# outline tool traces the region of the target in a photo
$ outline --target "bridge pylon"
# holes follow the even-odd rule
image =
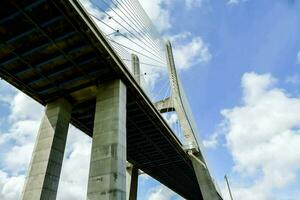
[[[186,151],[189,156],[194,168],[195,172],[202,195],[205,200],[218,200],[222,199],[211,175],[208,169],[203,153],[202,143],[196,138],[198,138],[196,125],[194,123],[190,112],[188,103],[185,97],[184,91],[181,85],[179,77],[176,70],[174,58],[172,48],[171,42],[167,40],[166,44],[166,48],[167,66],[169,74],[169,79],[171,87],[171,96],[160,101],[155,103],[156,108],[162,113],[173,111],[176,111],[181,129],[182,129],[184,137],[186,143],[183,147]]]

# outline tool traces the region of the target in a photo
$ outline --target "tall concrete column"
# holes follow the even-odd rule
[[[198,158],[201,156],[197,156],[195,155],[191,152],[189,152],[190,160],[191,158],[192,163],[197,179],[200,189],[201,192],[204,200],[220,200],[219,195],[218,195],[208,170],[205,164]]]
[[[137,199],[138,181],[138,173],[139,171],[137,167],[131,164],[130,163],[127,167],[126,182],[126,200],[135,200]]]
[[[97,200],[101,199],[110,200],[126,200],[126,88],[120,79],[108,83],[104,83],[98,88],[95,113],[93,137],[90,168],[88,187],[88,195],[87,193],[88,200]]]
[[[71,105],[66,101],[61,99],[47,105],[45,110],[45,114],[42,120],[33,153],[28,174],[25,183],[22,195],[22,200],[55,200],[57,192],[63,159],[67,135],[71,113]]]

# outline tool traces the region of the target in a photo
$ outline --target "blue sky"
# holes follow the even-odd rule
[[[299,200],[300,192],[300,158],[299,154],[300,140],[300,25],[300,1],[296,0],[149,0],[140,0],[142,5],[161,33],[164,38],[170,38],[174,46],[175,60],[201,136],[206,147],[206,156],[226,200],[228,196],[223,177],[228,173],[235,199],[252,200]],[[43,108],[33,101],[1,80],[0,89],[0,199],[10,200],[17,199],[21,191],[23,182]],[[87,181],[89,157],[90,139],[71,126],[62,174],[62,180],[59,187],[58,199],[85,199],[86,187],[81,184]],[[147,176],[141,175],[139,185],[139,199],[148,200],[171,200],[180,198],[169,190]],[[80,166],[76,178],[68,173],[75,165]]]

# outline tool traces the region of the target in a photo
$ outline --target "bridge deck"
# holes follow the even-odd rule
[[[130,73],[89,18],[80,5],[75,1],[25,0],[21,1],[1,0],[0,5],[0,77],[5,80],[44,105],[58,98],[64,97],[75,105],[72,114],[71,123],[92,137],[93,127],[93,118],[95,110],[95,96],[88,95],[82,99],[83,94],[92,94],[93,86],[112,79],[121,78],[128,88],[127,119],[127,150],[128,161],[132,162],[145,172],[187,199],[199,199],[200,192],[192,165],[172,131],[135,81]],[[78,94],[81,89],[82,94]]]

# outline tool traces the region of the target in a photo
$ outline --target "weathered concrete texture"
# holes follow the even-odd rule
[[[69,124],[71,113],[71,105],[66,101],[61,99],[47,105],[45,110],[45,114],[43,118],[40,126],[38,135],[33,153],[28,175],[25,182],[24,189],[22,195],[22,200],[41,200],[39,199],[48,200],[55,200],[56,198],[57,191],[62,164],[66,141]]]
[[[129,164],[131,165],[127,166],[126,181],[126,200],[135,200],[137,199],[138,181],[138,171],[139,171],[137,167],[133,165]]]
[[[90,168],[88,187],[88,195],[87,193],[88,200],[125,200],[126,196],[126,87],[119,79],[111,82],[103,84],[98,88],[96,106],[93,137]]]
[[[189,155],[193,165],[198,182],[202,195],[204,200],[220,200],[219,195],[218,195],[210,175],[204,163],[200,160],[200,156],[193,155],[190,151]]]

